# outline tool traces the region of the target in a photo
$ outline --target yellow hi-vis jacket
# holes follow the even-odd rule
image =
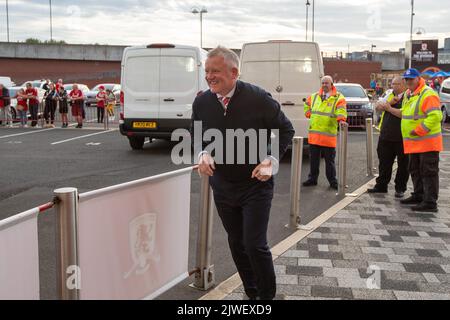
[[[401,126],[405,154],[418,153],[422,153],[434,151],[443,151],[442,128],[441,130],[442,112],[440,106],[440,101],[439,97],[435,91],[426,85],[424,79],[420,79],[420,83],[417,89],[412,93],[408,90],[405,94],[402,105],[402,115]]]
[[[308,143],[310,144],[335,148],[337,143],[338,122],[342,121],[346,121],[347,115],[345,98],[341,93],[337,92],[336,88],[333,86],[328,99],[322,100],[323,93],[322,89],[308,97],[304,105],[305,116],[310,119],[309,124]]]

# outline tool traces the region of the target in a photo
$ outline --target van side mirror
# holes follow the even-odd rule
[[[370,94],[368,94],[368,97],[371,101],[373,98],[374,97]]]

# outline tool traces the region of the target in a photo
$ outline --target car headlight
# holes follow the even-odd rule
[[[373,111],[373,105],[370,103],[362,105],[362,109],[364,109],[369,111]]]

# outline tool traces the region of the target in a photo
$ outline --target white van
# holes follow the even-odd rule
[[[128,47],[124,50],[121,68],[121,83],[122,87],[121,100],[122,109],[120,123],[120,132],[128,138],[132,149],[142,149],[146,137],[152,138],[160,138],[170,140],[172,132],[178,128],[189,128],[191,122],[192,104],[196,96],[208,88],[205,78],[205,64],[207,52],[197,47],[168,44],[152,44],[147,46]]]
[[[247,43],[243,45],[241,53],[240,79],[261,87],[271,93],[272,97],[278,101],[287,117],[292,121],[297,136],[307,137],[309,125],[308,119],[304,116],[303,105],[303,100],[314,92],[318,91],[321,85],[321,77],[324,75],[322,59],[318,44],[314,42],[301,42],[286,40],[251,43]]]
[[[443,118],[443,122],[445,122],[450,121],[450,77],[442,82],[439,94],[442,106]]]

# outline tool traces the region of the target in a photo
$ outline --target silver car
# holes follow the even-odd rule
[[[336,83],[335,86],[338,92],[344,95],[347,103],[347,120],[349,127],[353,127],[366,128],[366,118],[373,118],[374,110],[373,106],[366,92],[360,84],[348,83]]]

